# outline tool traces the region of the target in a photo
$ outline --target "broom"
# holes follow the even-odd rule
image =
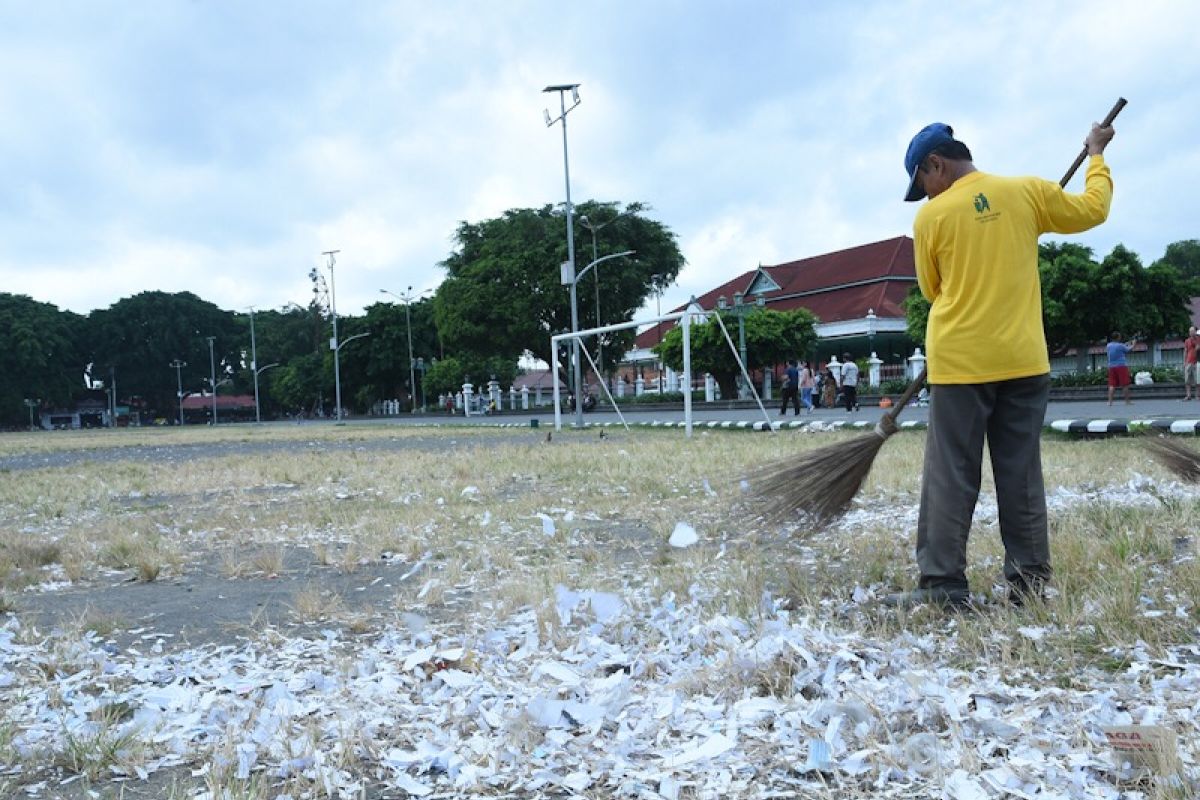
[[[797,511],[805,512],[819,526],[843,514],[861,488],[883,443],[898,430],[896,419],[915,394],[925,385],[927,373],[924,368],[916,379],[910,383],[893,408],[883,415],[873,431],[846,442],[829,445],[808,452],[797,461],[794,457],[771,463],[747,478],[766,518],[780,520]],[[1087,157],[1086,145],[1059,183],[1064,187]],[[1120,97],[1100,126],[1108,127],[1127,103]]]

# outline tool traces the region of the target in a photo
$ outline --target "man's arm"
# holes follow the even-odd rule
[[[1048,181],[1038,181],[1039,222],[1044,232],[1073,233],[1085,231],[1106,221],[1111,204],[1113,185],[1110,171],[1103,157],[1103,152],[1116,133],[1111,126],[1102,127],[1094,123],[1085,140],[1085,147],[1090,157],[1085,180],[1085,191],[1080,194],[1068,194],[1059,184]]]

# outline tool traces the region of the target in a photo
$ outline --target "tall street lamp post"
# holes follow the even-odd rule
[[[652,283],[656,288],[656,313],[657,317],[661,318],[661,307],[662,287],[658,284],[662,277],[659,273],[651,276]],[[657,383],[660,399],[663,392],[662,374],[664,370],[664,363],[660,355],[658,360],[657,371],[658,376]],[[658,335],[658,342],[661,346],[663,336],[661,319],[656,321],[656,328]]]
[[[433,291],[427,290],[417,295],[412,294],[413,287],[410,285],[402,296],[384,289],[380,289],[381,293],[390,295],[402,301],[405,307],[407,334],[408,351],[410,366],[410,400],[411,408],[410,413],[416,413],[416,404],[417,390],[415,382],[415,374],[416,364],[413,351],[410,309],[411,302]]]
[[[422,379],[419,385],[420,387],[421,407],[424,412],[426,406],[425,394],[424,392],[423,383],[425,374],[428,368],[423,357],[416,357],[416,370],[422,375]]]
[[[737,291],[734,295],[734,303],[731,309],[728,305],[727,300],[723,295],[718,298],[718,308],[723,311],[728,310],[738,318],[739,338],[739,353],[742,365],[746,365],[747,354],[745,338],[744,317],[756,309],[766,308],[765,296],[758,294],[755,303],[751,304],[744,303],[744,294]],[[738,375],[739,399],[749,392],[740,369]]]
[[[341,250],[331,250],[321,252],[328,258],[327,267],[330,276],[329,285],[330,311],[332,320],[333,334],[330,344],[330,349],[334,352],[335,380],[335,421],[340,423],[342,418],[342,411],[340,385],[340,366],[339,357],[340,345],[338,341],[338,330],[337,323],[335,279],[334,275],[335,257]],[[315,282],[317,275],[315,268],[310,276]]]
[[[604,228],[631,212],[627,211],[619,214],[612,219],[600,224],[593,223],[587,215],[582,215],[578,221],[591,232],[593,248],[593,261],[598,260],[597,233]],[[598,328],[602,325],[600,312],[599,276],[600,272],[597,268],[594,277],[595,301],[595,324]],[[598,351],[597,366],[603,375],[604,368],[602,339],[598,337]]]
[[[23,400],[24,404],[29,410],[29,418],[30,420],[29,427],[31,431],[35,429],[34,422],[34,410],[39,404],[38,400],[27,398]]]
[[[337,347],[334,347],[334,343],[330,342],[330,347],[334,348],[334,363],[337,364],[337,355],[341,350],[344,347],[355,339],[359,339],[365,336],[371,336],[371,330],[364,333],[357,333],[353,336],[347,336],[346,341],[337,343]],[[341,425],[342,416],[341,413],[341,384],[338,384],[338,402],[338,407],[337,424]]]
[[[874,344],[874,340],[877,327],[877,316],[872,308],[869,308],[867,316],[870,357],[876,359]]]
[[[566,208],[568,260],[563,267],[563,283],[571,283],[572,332],[578,332],[578,314],[575,293],[576,288],[574,243],[573,232],[573,206],[571,201],[570,188],[567,128],[567,114],[581,103],[578,88],[580,84],[549,85],[543,89],[544,93],[558,92],[560,100],[560,116],[552,118],[548,109],[544,111],[544,117],[547,128],[561,121],[563,137],[564,168],[566,192]],[[576,407],[577,426],[582,426],[582,412],[580,399],[582,376],[579,340],[572,337],[573,372],[573,384]],[[572,97],[573,103],[568,109],[565,100],[568,91]]]
[[[256,414],[256,423],[261,423],[261,418],[259,400],[259,387],[256,351],[256,343],[254,317],[254,308],[249,306],[250,322],[250,328],[252,343],[252,351],[251,368],[253,372],[254,384],[254,391]]]
[[[182,400],[183,402],[183,397],[181,375],[181,368],[187,366],[187,362],[181,360],[177,358],[172,361],[169,366],[174,368],[177,373],[177,396],[179,416],[179,424],[181,427],[184,423]]]
[[[210,383],[212,390],[212,425],[217,426],[217,412],[216,389],[217,387],[215,375],[214,336],[205,337],[208,342],[210,353]]]
[[[257,391],[258,379],[261,374],[271,368],[279,366],[279,362],[274,362],[259,368],[254,368],[254,375],[256,390],[255,404],[256,406],[256,421],[261,422],[259,402]]]
[[[629,250],[602,257],[590,263],[576,275],[571,275],[570,286],[570,299],[573,325],[572,332],[578,332],[577,288],[579,280],[589,271],[604,261],[633,255],[636,251]],[[576,427],[583,427],[581,387],[582,383],[579,359],[579,347],[577,338],[573,338],[576,360],[575,366],[576,384],[574,399],[576,422]]]

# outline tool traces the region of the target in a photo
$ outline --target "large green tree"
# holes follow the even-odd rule
[[[816,317],[806,309],[783,311],[762,309],[750,312],[744,317],[747,369],[753,370],[776,365],[791,359],[801,358],[816,342]],[[721,326],[714,319],[704,323],[690,325],[691,366],[694,373],[710,372],[721,386],[722,397],[734,397],[740,371]],[[652,348],[668,366],[679,371],[683,366],[682,328],[676,326],[666,333],[661,343]],[[730,312],[719,312],[734,346],[739,344],[738,318]]]
[[[68,406],[84,390],[83,373],[86,362],[82,350],[84,318],[50,304],[39,302],[25,295],[0,293],[0,425],[28,425],[29,413],[24,400],[34,401],[45,407]]]
[[[125,402],[141,397],[148,411],[170,418],[175,416],[177,375],[171,364],[176,358],[188,363],[180,372],[184,392],[208,391],[212,367],[207,337],[213,337],[213,360],[218,384],[234,375],[241,366],[249,345],[249,330],[238,316],[188,292],[172,293],[149,291],[119,300],[107,309],[93,311],[87,319],[88,343],[86,359],[93,364],[94,378],[116,381],[118,402]]]
[[[1193,281],[1200,281],[1200,240],[1192,239],[1178,241],[1168,245],[1162,258],[1152,264],[1152,268],[1159,266],[1170,266],[1175,268],[1183,278]]]
[[[527,352],[549,363],[551,334],[571,330],[569,291],[560,281],[560,264],[567,260],[565,214],[549,204],[539,209],[512,209],[500,217],[476,223],[462,222],[455,235],[456,250],[441,264],[448,274],[434,298],[434,313],[445,351],[454,356],[499,357],[514,361]],[[609,324],[629,320],[653,293],[672,283],[685,263],[673,233],[663,224],[647,217],[641,204],[629,204],[622,213],[619,204],[588,202],[575,207],[578,219],[587,216],[596,233],[596,257],[631,250],[637,254],[604,262],[583,276],[577,286],[580,328],[595,327],[595,281],[599,281],[600,323]],[[593,260],[592,231],[577,221],[574,226],[576,261],[579,273]],[[602,344],[611,353],[628,345],[632,332],[619,336],[606,336]],[[599,344],[593,340],[587,343],[593,351]]]
[[[1046,242],[1039,245],[1039,267],[1042,291],[1043,322],[1050,353],[1062,353],[1076,347],[1080,369],[1087,368],[1087,346],[1105,341],[1110,332],[1119,331],[1151,342],[1183,334],[1189,325],[1189,301],[1194,292],[1194,282],[1184,277],[1175,264],[1162,260],[1145,269],[1136,254],[1119,244],[1101,261],[1097,262],[1091,249],[1075,243]],[[905,304],[909,335],[923,341],[929,308],[928,303],[914,289]]]
[[[411,329],[411,347],[413,361],[420,360],[428,369],[439,354],[437,331],[433,323],[432,298],[425,298],[414,302],[407,309],[403,303],[381,302],[368,306],[363,317],[355,319],[353,328],[372,334],[364,341],[350,346],[356,347],[351,364],[358,369],[350,374],[356,385],[357,405],[368,406],[381,399],[401,399],[407,407],[410,398],[420,403],[422,373],[414,367],[410,369],[409,353]],[[413,378],[416,382],[415,388],[409,384]]]

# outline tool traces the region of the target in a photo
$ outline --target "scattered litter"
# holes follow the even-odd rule
[[[670,536],[668,542],[670,546],[678,548],[685,548],[697,542],[698,536],[694,528],[686,523],[682,522],[677,522],[674,530]]]

